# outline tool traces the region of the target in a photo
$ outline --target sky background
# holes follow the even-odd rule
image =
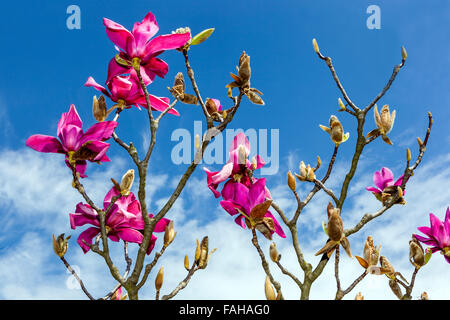
[[[407,205],[395,207],[349,238],[353,254],[360,255],[365,237],[372,235],[396,269],[409,279],[414,268],[408,262],[408,241],[418,226],[429,225],[428,213],[433,212],[442,220],[450,203],[450,138],[446,119],[450,118],[449,70],[450,64],[449,1],[394,1],[346,1],[346,5],[333,1],[170,1],[109,1],[32,1],[3,3],[0,15],[0,29],[4,48],[1,52],[0,103],[0,299],[85,299],[82,291],[78,289],[51,248],[51,235],[65,232],[72,235],[67,260],[78,268],[86,286],[94,296],[102,296],[115,285],[103,260],[93,253],[83,254],[75,240],[83,229],[71,230],[68,215],[83,198],[71,187],[71,175],[61,155],[37,153],[25,146],[26,138],[35,133],[55,135],[60,115],[75,103],[86,129],[95,122],[92,116],[92,96],[98,92],[83,85],[90,75],[103,84],[106,78],[108,61],[115,55],[114,46],[106,35],[101,19],[106,16],[129,29],[149,11],[155,13],[161,35],[189,25],[193,34],[214,26],[215,32],[207,41],[188,52],[202,96],[220,99],[225,108],[232,106],[225,88],[243,50],[251,56],[252,85],[264,93],[265,106],[253,105],[245,98],[229,129],[279,129],[279,171],[267,177],[267,184],[274,198],[290,217],[295,208],[295,201],[285,183],[287,170],[297,171],[300,160],[313,164],[319,154],[325,168],[334,149],[330,139],[317,125],[327,124],[330,114],[336,114],[340,94],[325,63],[316,57],[310,40],[316,38],[323,54],[332,57],[336,71],[352,101],[362,109],[380,92],[391,75],[393,66],[401,62],[400,47],[406,46],[408,59],[391,88],[377,105],[389,104],[398,114],[390,137],[395,145],[389,146],[378,139],[365,149],[342,214],[345,227],[351,227],[367,212],[377,211],[381,204],[363,187],[372,185],[372,173],[386,165],[398,178],[405,166],[405,148],[410,146],[414,159],[418,152],[416,136],[423,137],[427,124],[427,111],[431,111],[435,120],[429,144],[422,163],[408,184]],[[195,239],[208,235],[211,247],[218,247],[206,271],[198,272],[189,285],[176,298],[193,299],[264,299],[264,272],[250,240],[251,233],[237,226],[208,189],[202,164],[196,171],[167,217],[176,221],[177,238],[155,268],[164,265],[166,278],[162,291],[167,294],[184,278],[183,257],[195,251]],[[187,166],[172,164],[171,150],[178,143],[170,138],[176,128],[188,129],[193,135],[194,123],[204,117],[199,106],[177,104],[181,117],[166,116],[161,123],[149,170],[148,203],[152,212],[157,212],[169,197]],[[109,178],[119,179],[126,170],[134,168],[125,151],[113,142],[108,153],[113,162],[100,165],[89,163],[84,182],[87,192],[99,203],[110,187]],[[299,230],[301,245],[307,260],[315,266],[320,258],[313,256],[327,238],[321,230],[321,222],[326,219],[327,196],[319,193],[301,215]],[[450,299],[450,267],[438,253],[417,276],[413,299],[426,289],[431,299]],[[117,132],[124,141],[133,141],[141,154],[148,141],[148,122],[145,112],[133,108],[121,114]],[[327,184],[334,190],[340,186],[349,167],[355,143],[356,120],[347,114],[339,113],[338,117],[351,138],[341,147],[332,176]],[[159,56],[170,65],[166,79],[158,79],[148,88],[151,94],[169,96],[167,89],[177,72],[182,71],[187,79],[182,55],[175,50]],[[368,299],[394,299],[385,277],[369,276],[346,297],[352,299],[359,290]],[[333,264],[329,263],[311,290],[311,299],[331,299],[335,293]],[[304,279],[288,239],[275,238],[285,267]],[[356,260],[343,257],[341,267],[343,287],[347,287],[362,271]],[[287,299],[297,299],[300,293],[291,280],[270,265]],[[67,7],[73,3],[81,8],[81,30],[70,30],[66,27]],[[369,30],[366,25],[368,5],[377,4],[381,10],[381,30]],[[113,260],[124,269],[121,244],[112,245]],[[150,299],[154,297],[153,272],[140,297]],[[371,113],[367,118],[365,133],[375,128]],[[299,193],[303,197],[312,186],[301,184]],[[268,252],[269,241],[261,239],[262,247]],[[207,168],[218,171],[222,165],[214,164]]]

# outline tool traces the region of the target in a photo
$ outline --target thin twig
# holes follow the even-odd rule
[[[60,257],[61,261],[63,262],[66,267],[72,274],[78,282],[81,288],[87,297],[91,300],[95,300],[85,287],[82,281],[79,277],[75,271],[66,260],[63,255],[63,257]]]
[[[188,272],[187,276],[184,278],[172,292],[166,295],[162,296],[161,300],[168,300],[174,297],[178,292],[186,287],[193,275],[198,269],[199,271],[199,267],[196,267],[195,263],[194,263],[191,268]]]

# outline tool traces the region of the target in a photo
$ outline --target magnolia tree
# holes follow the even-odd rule
[[[239,58],[236,74],[230,73],[233,81],[226,85],[232,106],[225,109],[218,99],[203,99],[189,61],[190,49],[206,40],[215,29],[207,29],[192,37],[190,28],[180,28],[170,34],[155,36],[159,28],[154,16],[150,11],[141,22],[136,22],[131,31],[111,20],[103,18],[107,35],[119,52],[109,61],[105,88],[90,77],[85,84],[104,94],[93,98],[93,116],[97,122],[86,130],[73,104],[62,116],[57,127],[57,137],[38,134],[29,137],[25,144],[37,151],[63,154],[73,178],[72,185],[84,198],[69,215],[71,229],[84,228],[76,241],[84,253],[92,252],[102,257],[117,285],[113,288],[105,288],[106,295],[99,299],[138,299],[140,290],[145,284],[154,267],[175,238],[174,221],[168,219],[170,211],[198,164],[212,139],[226,129],[236,115],[241,103],[247,99],[254,104],[263,105],[262,93],[251,86],[250,58],[244,51]],[[404,199],[407,184],[425,154],[433,119],[428,112],[429,123],[423,140],[418,138],[418,157],[413,161],[411,151],[406,149],[405,170],[397,179],[389,168],[383,167],[373,175],[374,186],[366,187],[380,202],[380,210],[364,214],[355,226],[345,229],[341,215],[350,185],[365,147],[378,138],[391,145],[388,135],[394,124],[395,110],[391,113],[387,104],[379,112],[376,104],[388,90],[406,61],[406,50],[402,47],[400,64],[395,66],[387,84],[368,106],[360,108],[352,102],[341,83],[333,66],[331,58],[322,54],[314,38],[313,47],[318,57],[325,62],[342,95],[338,100],[341,114],[354,118],[357,123],[357,131],[353,134],[345,133],[338,117],[331,115],[328,126],[319,125],[330,137],[334,151],[324,173],[318,175],[322,162],[319,156],[315,166],[301,162],[298,173],[288,173],[287,183],[297,203],[297,209],[292,214],[285,212],[272,197],[265,177],[255,177],[265,164],[261,155],[249,160],[250,144],[246,136],[241,133],[235,136],[230,148],[228,162],[216,172],[205,168],[205,182],[224,210],[234,217],[238,226],[251,232],[251,241],[260,256],[262,267],[267,275],[264,288],[267,299],[283,299],[282,285],[272,276],[271,269],[276,267],[292,279],[299,288],[301,299],[308,299],[312,284],[322,273],[330,259],[335,262],[336,299],[341,299],[348,294],[369,274],[386,277],[393,292],[399,299],[410,299],[417,274],[435,252],[441,252],[450,264],[450,212],[448,208],[443,222],[430,213],[431,226],[417,228],[427,236],[413,235],[409,244],[412,275],[409,281],[394,268],[369,236],[360,255],[355,257],[363,269],[352,284],[342,284],[339,277],[340,247],[352,258],[349,237],[394,206],[407,204]],[[180,115],[174,107],[177,103],[200,104],[207,127],[206,135],[195,137],[195,157],[182,176],[173,192],[158,213],[152,214],[147,206],[146,183],[147,174],[159,124],[167,114]],[[107,155],[111,139],[130,156],[134,168],[127,171],[119,182],[111,178],[112,185],[101,206],[93,202],[81,181],[86,175],[88,161],[98,163],[110,161]],[[323,248],[315,248],[322,259],[315,267],[307,261],[302,253],[298,235],[298,221],[303,210],[318,192],[325,192],[330,198],[328,206],[323,208],[323,215],[328,217],[328,223],[323,223],[324,243]],[[134,106],[147,109],[150,131],[150,145],[141,159],[133,143],[125,143],[116,132],[120,115]],[[157,56],[168,50],[176,50],[182,54],[194,94],[187,93],[182,71],[176,75],[174,85],[169,89],[173,99],[151,95],[148,87],[157,77],[164,78],[168,71],[168,65]],[[207,267],[209,259],[214,250],[209,249],[206,235],[198,244],[193,259],[186,256],[184,263],[188,275],[174,289],[161,297],[165,300],[172,298],[189,283],[194,273]],[[325,185],[332,173],[340,144],[352,140],[355,144],[355,150],[346,175],[339,190],[332,190]],[[288,231],[300,270],[288,270],[283,265],[275,243],[270,244],[270,252],[263,252],[259,243],[263,237],[271,241],[273,236],[285,238]],[[53,239],[53,249],[77,280],[87,297],[94,299],[65,258],[69,238],[62,234]],[[109,253],[110,241],[123,242],[126,269],[120,272]],[[163,281],[162,266],[155,278],[156,300],[160,298],[160,291]],[[298,183],[311,184],[311,191],[302,199],[296,190]],[[365,128],[366,116],[373,112],[376,128],[368,133]],[[139,246],[136,257],[132,260],[127,252],[129,243]],[[135,169],[138,187],[137,197],[130,191],[135,179]],[[164,237],[158,241],[155,233],[163,233]],[[162,248],[152,255],[155,246]],[[303,273],[303,279],[296,277],[297,273]],[[355,299],[364,298],[359,292]],[[429,247],[424,251],[421,242]]]

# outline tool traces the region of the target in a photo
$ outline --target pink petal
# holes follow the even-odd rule
[[[248,200],[250,208],[250,209],[259,204],[263,203],[265,200],[265,190],[266,178],[260,178],[257,182],[250,186],[248,196]]]
[[[108,139],[111,138],[113,132],[116,127],[117,127],[118,123],[115,121],[104,121],[95,124],[88,129],[83,135],[80,140],[80,143],[83,144],[88,141],[103,141]]]
[[[151,237],[149,246],[147,250],[147,255],[149,255],[155,246],[157,238],[157,237],[152,234],[152,237]]]
[[[205,168],[203,168],[207,175],[207,181],[208,187],[213,193],[216,199],[220,197],[220,192],[217,191],[218,184],[216,184],[212,183],[212,177],[219,172],[213,172],[208,169],[204,167]]]
[[[256,155],[256,168],[254,169],[259,169],[263,167],[265,165],[265,161],[264,160],[260,155]]]
[[[366,190],[369,191],[373,192],[374,193],[381,193],[382,191],[376,188],[372,187],[366,187]]]
[[[59,138],[65,151],[74,151],[78,150],[81,145],[80,142],[80,137],[81,139],[83,133],[81,127],[69,124],[70,125],[65,125],[62,129],[60,133]]]
[[[162,78],[164,78],[167,73],[169,68],[166,62],[158,58],[154,57],[150,59],[146,62],[146,63],[142,65],[144,71],[148,79],[149,77],[150,81],[153,81],[156,75]]]
[[[246,208],[244,211],[248,214],[251,208],[248,204],[249,198],[249,188],[242,184],[234,181],[230,180],[225,185],[222,191],[222,196],[224,200],[230,200],[244,208]]]
[[[280,237],[285,238],[286,238],[286,236],[284,232],[281,227],[281,226],[270,211],[268,211],[265,216],[265,217],[269,217],[273,219],[275,229],[275,233],[277,233]]]
[[[121,228],[116,230],[115,229],[115,234],[121,239],[124,241],[135,243],[141,243],[143,239],[143,234],[136,230],[131,228]]]
[[[63,147],[57,138],[51,136],[36,134],[38,135],[33,135],[29,137],[26,141],[26,145],[31,148],[35,150],[40,152],[51,153],[64,153]]]
[[[235,219],[235,223],[242,227],[244,229],[246,229],[245,218],[241,213],[240,215],[238,215]]]
[[[247,155],[251,154],[250,153],[250,143],[245,134],[243,133],[238,133],[233,140],[233,141],[230,147],[230,153],[233,151],[238,150],[239,146],[242,145],[243,145],[246,151]]]
[[[126,67],[122,66],[117,63],[115,58],[112,58],[109,63],[108,68],[108,73],[106,83],[109,83],[113,78],[113,77],[128,73],[133,69],[130,67]]]
[[[231,176],[233,168],[233,163],[229,162],[230,163],[225,164],[221,170],[215,175],[211,177],[211,182],[215,184],[219,184],[227,179]]]
[[[221,202],[220,200],[220,204],[230,215],[234,215],[239,213],[237,209],[238,206],[233,203],[233,201],[222,200]]]
[[[190,33],[189,32],[182,34],[173,34],[161,35],[152,39],[151,41],[146,44],[146,46],[143,59],[142,60],[144,65],[150,58],[161,53],[166,50],[170,50],[179,48],[185,45],[190,39]]]
[[[114,76],[108,84],[108,88],[110,89],[111,93],[113,99],[111,100],[117,101],[120,99],[127,100],[131,92],[131,91],[133,84],[129,79],[129,77],[121,76]]]
[[[61,132],[64,127],[71,125],[78,127],[81,129],[82,127],[82,123],[81,118],[80,118],[74,105],[72,104],[71,103],[68,113],[63,113],[58,124],[57,129],[57,134],[59,138]]]
[[[100,141],[88,141],[83,147],[97,154],[96,155],[93,159],[88,159],[91,161],[96,161],[105,162],[110,160],[105,156],[105,155],[110,145],[110,144]]]
[[[87,245],[83,242],[86,242],[87,244],[92,244],[92,241],[95,236],[100,232],[100,229],[95,227],[90,227],[84,231],[80,234],[77,240],[77,242],[80,246],[85,254],[86,253],[90,250],[90,249],[89,245]]]
[[[150,12],[148,12],[144,19],[140,23],[136,22],[133,27],[132,32],[138,50],[146,44],[148,40],[154,36],[158,32],[159,28],[154,15]]]
[[[171,220],[164,218],[162,218],[156,225],[154,229],[154,232],[164,232],[166,227],[170,222]]]
[[[97,90],[101,92],[107,96],[110,97],[110,95],[108,91],[102,86],[95,81],[93,77],[89,77],[84,86],[89,87],[93,87]]]
[[[112,42],[120,48],[131,56],[133,56],[135,52],[135,41],[133,35],[125,28],[121,25],[107,18],[103,18],[103,23],[105,26],[107,35]]]

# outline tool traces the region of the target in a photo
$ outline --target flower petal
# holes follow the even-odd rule
[[[108,73],[106,83],[108,83],[116,76],[117,76],[129,73],[132,68],[130,67],[126,67],[122,66],[117,63],[115,58],[112,58],[109,63],[108,66]]]
[[[134,54],[135,46],[135,42],[133,34],[131,33],[125,28],[121,25],[107,18],[103,18],[103,23],[105,26],[107,35],[111,41],[121,49],[126,52],[131,56]]]
[[[102,86],[95,81],[93,77],[89,77],[84,86],[89,87],[93,87],[97,90],[101,92],[107,96],[110,97],[110,95],[106,88]]]
[[[77,240],[77,242],[80,246],[85,254],[86,253],[90,250],[89,244],[92,244],[92,241],[95,236],[99,233],[100,233],[100,229],[96,227],[90,227],[84,231],[80,234]],[[86,242],[87,244],[83,243]]]
[[[233,168],[233,163],[229,162],[223,166],[223,167],[217,174],[211,177],[211,182],[215,184],[219,184],[227,179],[231,176]]]
[[[72,104],[71,104],[68,112],[67,113],[63,113],[58,124],[57,129],[57,134],[59,138],[61,133],[61,132],[64,127],[71,125],[78,127],[81,129],[82,127],[82,122],[74,105]]]
[[[144,64],[151,58],[161,53],[166,50],[170,50],[179,48],[185,45],[190,39],[190,33],[189,32],[182,34],[173,34],[161,35],[152,39],[151,41],[147,43],[145,49],[144,56],[142,60]]]
[[[154,232],[164,232],[166,227],[170,222],[171,220],[164,218],[162,218],[156,225],[154,229]]]
[[[150,38],[151,38],[158,32],[159,28],[157,23],[155,17],[152,12],[148,12],[147,14],[141,22],[136,22],[133,27],[132,31],[138,51],[139,51],[141,47],[143,48]]]
[[[63,147],[57,138],[51,136],[36,134],[38,135],[33,135],[31,136],[27,139],[25,144],[29,147],[35,150],[40,152],[51,153],[64,153]]]
[[[124,241],[135,243],[141,243],[143,239],[143,234],[136,230],[131,228],[121,228],[116,230],[115,229],[115,234],[121,239]]]
[[[116,127],[117,127],[118,123],[115,121],[104,121],[95,124],[88,129],[82,136],[79,143],[83,144],[88,141],[104,141],[110,138],[111,138],[113,132]]]

